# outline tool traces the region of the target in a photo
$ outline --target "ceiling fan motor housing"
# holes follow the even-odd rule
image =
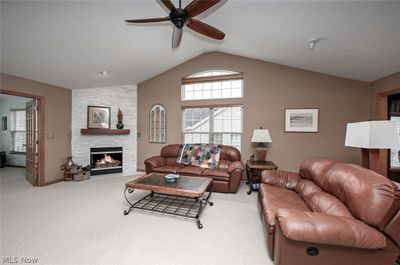
[[[177,28],[181,28],[186,25],[188,21],[188,17],[187,13],[184,9],[178,8],[170,12],[169,17],[170,15],[171,20],[173,23]]]

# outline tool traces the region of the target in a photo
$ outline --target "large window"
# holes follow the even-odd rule
[[[213,71],[209,71],[196,74],[182,79],[182,86],[181,97],[183,101],[192,100],[221,99],[232,98],[239,98],[243,97],[243,75],[240,73],[230,71],[222,70],[217,70]]]
[[[213,143],[233,146],[241,150],[242,128],[242,106],[231,106],[227,107],[196,108],[188,108],[183,110],[183,137],[184,143]]]
[[[399,152],[400,150],[396,149],[391,149],[390,158],[390,168],[400,169]],[[395,121],[397,126],[398,132],[400,132],[400,116],[392,116],[391,115],[390,120]]]
[[[26,152],[26,114],[25,109],[16,109],[10,111],[11,113],[11,128],[10,133],[11,131],[12,142],[11,151],[16,152]]]

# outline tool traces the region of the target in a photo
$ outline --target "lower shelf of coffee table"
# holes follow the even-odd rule
[[[177,215],[185,217],[197,218],[200,207],[197,199],[183,197],[154,193],[146,196],[137,202],[133,208],[137,209],[154,211],[162,213]]]
[[[213,204],[209,199],[212,192],[210,192],[206,198],[194,198],[172,195],[170,195],[152,192],[136,202],[132,203],[128,200],[126,192],[131,193],[133,192],[133,189],[127,188],[125,190],[125,197],[128,203],[131,205],[129,209],[124,211],[124,215],[128,215],[131,210],[136,209],[147,211],[155,212],[183,217],[196,219],[196,222],[199,229],[204,228],[199,219],[202,212],[208,203],[211,207]]]

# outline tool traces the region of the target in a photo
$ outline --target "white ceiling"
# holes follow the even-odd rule
[[[171,49],[172,26],[169,22],[150,25],[126,25],[124,19],[155,17],[163,17],[167,15],[166,10],[156,1],[125,1],[98,1],[45,1],[41,2],[1,1],[1,71],[10,74],[68,88],[83,88],[138,83],[201,54],[210,51],[220,51],[353,79],[370,82],[396,72],[400,71],[400,1],[367,1],[344,2],[315,1],[303,2],[229,0],[224,2],[210,12],[199,17],[205,22],[218,28],[226,33],[225,41],[219,42],[202,38],[185,28],[181,45],[176,51]],[[323,38],[313,51],[308,51],[308,40],[313,37]],[[103,70],[109,71],[110,77],[101,77],[97,73]],[[190,1],[183,1],[182,6],[186,6]],[[178,0],[172,0],[176,6]]]

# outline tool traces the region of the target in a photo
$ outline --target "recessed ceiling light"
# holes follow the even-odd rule
[[[100,70],[99,75],[104,76],[109,76],[109,72],[104,70],[102,71],[101,72]]]

